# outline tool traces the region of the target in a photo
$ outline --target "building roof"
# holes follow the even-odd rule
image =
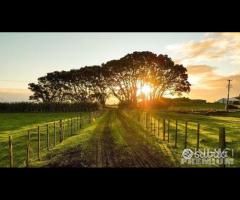
[[[229,101],[236,101],[240,102],[240,99],[238,99],[234,97],[233,98],[229,98]],[[221,98],[223,99],[219,99],[218,101],[225,100],[227,100],[227,98]]]

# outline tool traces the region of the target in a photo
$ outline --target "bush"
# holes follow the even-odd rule
[[[130,101],[123,101],[125,102],[120,102],[118,105],[119,108],[134,108],[137,106],[135,105]]]
[[[234,105],[228,105],[228,109],[238,109],[238,107]]]
[[[85,103],[87,102],[79,103],[39,103],[25,102],[22,102],[18,103],[0,103],[0,112],[76,112],[89,111],[93,111],[99,109],[99,105],[96,103]]]

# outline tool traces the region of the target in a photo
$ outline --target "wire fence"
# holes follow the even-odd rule
[[[100,112],[90,112],[84,115],[79,114],[74,117],[57,121],[42,124],[31,129],[26,130],[24,133],[16,133],[8,136],[8,138],[3,139],[0,143],[1,152],[0,159],[0,167],[28,167],[34,161],[41,160],[41,155],[45,152],[49,151],[53,148],[58,144],[62,143],[65,139],[70,137],[79,133],[81,129],[95,121],[95,120],[100,114]]]
[[[187,120],[183,118],[163,117],[157,116],[149,112],[139,111],[133,114],[138,116],[133,118],[148,132],[149,136],[154,137],[157,142],[165,143],[172,152],[174,156],[176,161],[180,164],[182,155],[184,149],[192,149],[196,150],[207,149],[231,149],[233,153],[230,155],[230,158],[234,158],[234,166],[240,166],[240,124],[238,120],[236,123],[223,122],[225,123],[212,126],[207,123],[202,123],[194,121]],[[223,159],[222,165],[220,162],[220,166],[226,166]],[[215,167],[218,165],[214,165]]]

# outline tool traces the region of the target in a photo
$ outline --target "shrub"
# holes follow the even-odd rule
[[[39,103],[25,102],[22,102],[18,103],[0,103],[0,112],[73,112],[90,111],[97,110],[99,107],[100,106],[96,103],[89,103],[85,102],[79,103]]]

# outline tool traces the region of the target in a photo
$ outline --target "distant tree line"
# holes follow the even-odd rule
[[[24,102],[21,102],[17,103],[0,103],[0,112],[78,112],[93,111],[98,109],[98,104],[96,103],[70,103],[72,104],[66,103],[47,102],[43,103],[44,102],[38,103]]]
[[[177,94],[181,95],[182,92],[190,92],[190,84],[188,81],[187,69],[182,65],[176,64],[166,55],[159,55],[146,51],[144,52],[134,52],[123,57],[117,60],[112,60],[105,63],[100,66],[88,66],[68,71],[56,71],[39,78],[37,83],[30,83],[29,88],[34,94],[30,96],[30,100],[47,103],[54,102],[64,103],[65,102],[77,103],[96,102],[105,105],[107,98],[111,95],[115,96],[119,101],[120,103],[129,102],[134,104],[137,103],[137,90],[147,84],[151,86],[150,99],[154,100],[162,97],[166,92],[169,94]]]

